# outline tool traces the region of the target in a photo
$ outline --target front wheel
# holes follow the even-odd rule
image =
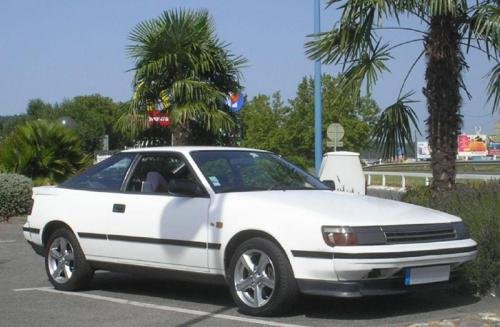
[[[298,291],[291,267],[286,256],[280,248],[268,239],[260,238],[253,238],[246,241],[237,248],[231,259],[228,271],[228,277],[232,296],[242,312],[249,315],[266,316],[275,315],[289,309],[291,304],[297,299]]]
[[[49,280],[56,289],[66,291],[73,291],[86,287],[93,276],[93,270],[87,262],[78,242],[74,234],[66,228],[62,228],[51,234],[47,243],[45,259],[45,264],[46,270]]]

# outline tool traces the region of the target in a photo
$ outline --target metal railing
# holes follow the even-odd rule
[[[386,176],[399,176],[401,179],[401,188],[406,188],[406,177],[414,177],[425,178],[425,185],[429,185],[432,177],[432,173],[425,173],[403,172],[394,172],[372,171],[365,171],[364,173],[368,186],[372,185],[372,176],[382,176],[382,186],[386,186]],[[464,173],[460,174],[456,174],[456,180],[462,179],[469,180],[489,180],[500,179],[500,174],[471,174]]]

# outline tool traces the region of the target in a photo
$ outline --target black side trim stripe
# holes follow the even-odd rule
[[[105,234],[87,233],[78,233],[78,236],[81,238],[99,239],[107,239],[107,235]]]
[[[313,258],[328,259],[333,259],[333,253],[327,252],[308,251],[292,250],[292,255],[295,257]]]
[[[26,232],[29,232],[35,234],[39,234],[40,230],[41,229],[33,228],[23,227],[22,230]]]
[[[470,247],[455,248],[432,250],[402,252],[375,253],[335,253],[334,256],[337,259],[379,259],[396,258],[417,257],[422,256],[437,255],[454,254],[461,253],[472,252],[477,250],[477,246],[472,246]]]
[[[84,238],[98,239],[118,241],[132,242],[152,244],[172,245],[177,246],[182,246],[200,248],[205,248],[212,249],[219,250],[222,244],[214,243],[209,243],[190,241],[171,239],[164,239],[141,237],[118,235],[95,234],[93,233],[78,233],[79,237]]]

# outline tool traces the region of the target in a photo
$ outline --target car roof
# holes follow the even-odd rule
[[[268,152],[268,151],[250,148],[238,147],[233,147],[211,146],[160,146],[158,147],[153,147],[133,148],[122,151],[123,152],[175,152],[188,153],[194,151],[251,151]]]

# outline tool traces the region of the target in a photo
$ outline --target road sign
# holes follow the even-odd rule
[[[344,145],[341,141],[345,133],[344,129],[342,125],[338,123],[333,123],[328,126],[327,131],[327,136],[330,141],[327,142],[327,146],[332,147],[334,147],[335,152],[337,147],[341,147]]]
[[[335,140],[339,141],[343,138],[345,131],[344,133],[344,129],[342,125],[338,123],[332,123],[334,124],[330,124],[327,129],[327,134],[328,138],[332,141],[336,141]]]

